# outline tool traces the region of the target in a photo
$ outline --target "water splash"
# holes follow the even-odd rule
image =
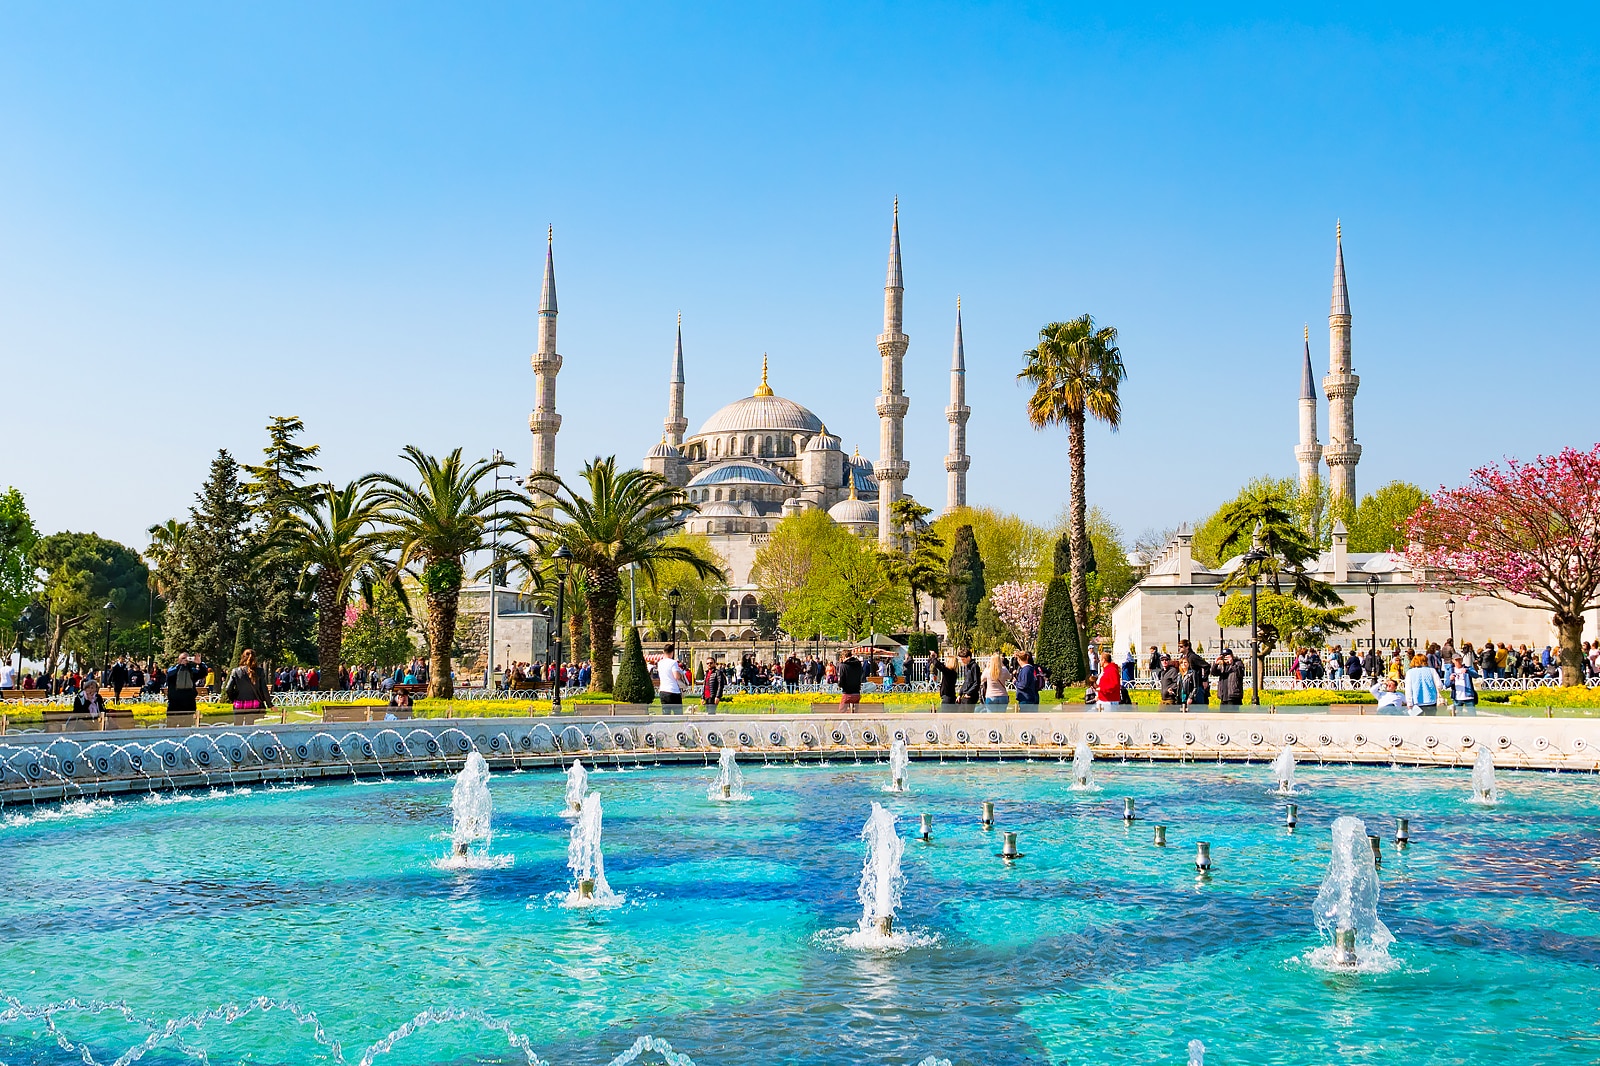
[[[576,818],[587,794],[588,774],[580,759],[576,759],[568,770],[565,791],[566,806],[562,816]]]
[[[1496,805],[1500,800],[1492,751],[1487,747],[1480,747],[1474,763],[1471,779],[1473,792],[1472,801],[1483,805]]]
[[[1188,1044],[1188,1066],[1204,1066],[1205,1046],[1199,1039],[1191,1039]]]
[[[54,805],[0,816],[0,828],[20,828],[43,822],[90,817],[114,808],[114,801],[107,799],[74,800]]]
[[[1278,794],[1292,794],[1296,793],[1295,768],[1295,758],[1291,747],[1286,744],[1274,762],[1272,768],[1273,777],[1276,783],[1276,790]]]
[[[1095,784],[1092,766],[1094,759],[1093,752],[1086,739],[1081,739],[1076,747],[1073,760],[1073,781],[1072,790],[1077,791],[1098,791],[1100,787]]]
[[[890,771],[890,780],[884,791],[902,793],[909,791],[909,778],[908,774],[909,760],[908,748],[904,739],[897,737],[892,744],[889,761]]]
[[[1306,960],[1319,968],[1380,973],[1395,966],[1387,951],[1394,938],[1378,916],[1379,878],[1364,821],[1348,815],[1335,819],[1332,828],[1333,847],[1328,872],[1315,900],[1313,909],[1316,926],[1331,942],[1310,952]]]
[[[453,818],[450,855],[433,863],[436,867],[444,869],[478,869],[501,868],[511,864],[512,856],[495,856],[488,854],[491,841],[492,799],[489,788],[489,769],[482,755],[475,750],[470,752],[461,771],[456,775],[452,791],[451,807]]]
[[[895,927],[895,917],[900,905],[905,881],[901,866],[904,845],[898,834],[895,816],[877,802],[873,802],[869,817],[860,835],[865,847],[865,856],[858,888],[858,898],[862,905],[862,915],[856,928],[823,935],[824,941],[852,950],[899,951],[936,942],[937,938],[924,933]]]
[[[720,751],[717,775],[710,784],[707,790],[707,799],[714,801],[749,801],[752,797],[744,788],[742,774],[737,765],[735,749],[724,747]]]
[[[561,905],[568,908],[617,907],[624,903],[624,897],[612,891],[605,877],[602,844],[603,812],[600,793],[590,793],[583,799],[570,835],[567,863],[573,875],[574,884]]]

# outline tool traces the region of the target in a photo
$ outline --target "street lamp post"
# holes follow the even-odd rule
[[[1415,647],[1413,624],[1413,619],[1415,608],[1411,605],[1407,605],[1405,611],[1408,621],[1408,638],[1407,645],[1409,650],[1414,651]]]
[[[1219,655],[1225,644],[1225,630],[1221,620],[1221,614],[1227,599],[1227,594],[1219,589],[1215,594],[1218,610],[1219,641],[1217,650]]]
[[[1371,646],[1373,653],[1376,654],[1377,647],[1376,632],[1376,614],[1375,607],[1377,591],[1379,584],[1376,574],[1370,575],[1366,583],[1369,594],[1370,604]]]
[[[1262,524],[1258,522],[1253,535],[1251,550],[1243,556],[1241,562],[1247,567],[1250,579],[1251,617],[1252,706],[1259,706],[1260,679],[1261,667],[1260,634],[1258,615],[1258,578],[1256,566],[1271,556],[1262,549],[1261,538]]]
[[[498,501],[493,510],[494,517],[491,528],[492,550],[488,586],[488,644],[485,688],[490,691],[495,690],[495,625],[497,617],[497,599],[496,590],[499,574],[498,537]],[[500,473],[497,465],[505,462],[505,455],[496,448],[491,454],[492,461],[496,466],[493,477],[495,489],[498,493],[501,481],[510,481],[520,485],[524,483],[520,476]]]
[[[1453,651],[1455,647],[1453,620],[1453,615],[1456,605],[1456,601],[1452,598],[1448,598],[1445,605],[1447,610],[1449,625],[1449,638],[1452,650]]]
[[[677,638],[676,630],[678,610],[682,595],[681,590],[675,586],[666,593],[671,609],[671,623],[668,642],[675,645]]]
[[[1192,649],[1192,616],[1195,609],[1193,603],[1186,603],[1183,609],[1185,620],[1185,635]]]
[[[1175,611],[1175,618],[1176,636],[1175,641],[1178,645],[1182,644],[1184,636],[1184,613],[1181,609]]]
[[[104,614],[104,645],[103,664],[101,674],[101,682],[105,685],[109,670],[109,643],[112,621],[112,614],[115,609],[115,604],[108,600],[102,607]]]
[[[559,713],[561,708],[562,670],[562,643],[561,636],[563,624],[565,582],[573,555],[566,546],[562,545],[555,550],[551,558],[556,561],[558,579],[555,614],[552,713]]]

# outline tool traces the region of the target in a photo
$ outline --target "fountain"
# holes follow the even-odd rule
[[[452,834],[453,856],[459,859],[467,858],[470,846],[478,842],[481,846],[478,852],[486,851],[491,838],[492,799],[488,788],[489,770],[486,762],[480,753],[473,751],[468,756],[462,769],[456,776],[452,792],[451,805],[453,819]]]
[[[1473,801],[1485,805],[1498,804],[1499,796],[1492,752],[1488,747],[1480,747],[1472,771]]]
[[[1279,794],[1292,794],[1296,791],[1295,786],[1295,758],[1291,747],[1286,744],[1274,762],[1272,768],[1273,775]]]
[[[752,797],[745,791],[741,773],[737,766],[735,749],[724,747],[720,752],[717,775],[710,784],[707,793],[707,799],[714,801],[746,801]]]
[[[908,771],[909,757],[906,741],[898,736],[893,742],[889,759],[891,780],[885,791],[901,793],[908,791]]]
[[[1374,855],[1364,823],[1353,816],[1342,816],[1334,821],[1332,828],[1333,848],[1328,872],[1315,900],[1314,914],[1318,930],[1331,937],[1332,945],[1313,950],[1309,959],[1315,964],[1343,969],[1383,969],[1389,962],[1387,949],[1394,939],[1377,914],[1379,882]]]
[[[901,867],[903,844],[898,835],[895,816],[875,801],[861,837],[866,846],[866,854],[858,891],[863,910],[858,929],[858,943],[884,945],[894,942],[894,914],[899,906],[904,879]]]
[[[565,792],[566,808],[562,816],[571,817],[577,816],[587,793],[588,774],[580,759],[576,759],[568,770]]]
[[[1188,1066],[1204,1066],[1205,1050],[1204,1044],[1199,1039],[1191,1039],[1188,1044]]]
[[[581,802],[570,836],[568,852],[568,865],[576,882],[561,904],[566,907],[615,907],[623,903],[623,896],[612,891],[606,881],[601,843],[603,812],[599,793],[589,793]]]
[[[1094,755],[1087,740],[1080,740],[1075,750],[1073,761],[1073,781],[1072,790],[1077,791],[1095,791],[1099,788],[1094,783],[1092,766]]]

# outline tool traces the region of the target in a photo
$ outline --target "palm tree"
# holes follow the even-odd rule
[[[152,578],[155,590],[162,595],[166,595],[181,559],[181,541],[187,529],[187,523],[174,519],[168,519],[165,523],[150,526],[147,531],[151,543],[144,553],[144,558],[151,564]]]
[[[612,691],[615,618],[622,587],[619,573],[623,567],[634,563],[654,587],[658,565],[672,561],[687,563],[699,576],[723,579],[722,571],[690,546],[665,542],[667,535],[681,528],[687,515],[695,511],[678,490],[659,475],[634,468],[618,473],[615,456],[587,462],[580,473],[589,491],[585,499],[555,475],[545,475],[529,485],[530,491],[549,495],[549,508],[529,515],[527,521],[536,551],[547,559],[556,548],[565,546],[572,556],[571,566],[582,570],[584,599],[589,617],[593,691]]]
[[[1070,587],[1073,609],[1081,632],[1087,632],[1089,609],[1087,562],[1090,556],[1086,516],[1085,451],[1086,422],[1090,416],[1116,430],[1121,424],[1120,382],[1127,378],[1114,327],[1096,327],[1091,316],[1086,314],[1067,322],[1050,323],[1040,331],[1038,346],[1024,354],[1025,366],[1017,379],[1029,381],[1035,389],[1027,404],[1027,415],[1035,429],[1065,423],[1069,436],[1070,491],[1069,530],[1072,551]]]
[[[429,697],[452,698],[451,654],[467,557],[493,547],[497,533],[516,529],[526,512],[527,498],[517,492],[495,488],[485,491],[479,487],[499,467],[512,465],[504,460],[464,461],[459,447],[440,460],[409,444],[401,453],[417,473],[415,486],[388,474],[372,474],[363,479],[372,486],[371,500],[388,545],[396,554],[394,566],[418,579],[427,608],[426,626],[430,658]],[[488,573],[508,557],[503,551],[473,577]]]
[[[340,667],[346,606],[353,590],[361,586],[370,594],[373,584],[390,579],[392,571],[385,557],[387,543],[384,535],[373,526],[377,508],[363,481],[353,481],[341,489],[327,483],[292,497],[289,508],[271,532],[271,539],[301,566],[301,583],[314,574],[318,624],[319,687],[327,689],[337,682]]]

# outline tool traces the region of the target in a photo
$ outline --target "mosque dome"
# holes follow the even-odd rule
[[[818,433],[811,437],[804,450],[811,452],[820,452],[841,450],[841,443],[840,438],[831,434],[822,426]]]
[[[852,496],[830,507],[828,514],[838,524],[846,527],[859,526],[869,526],[876,527],[878,523],[878,509],[876,504]]]
[[[645,458],[667,458],[676,459],[682,457],[682,453],[675,447],[663,440],[651,449]]]
[[[775,394],[768,384],[765,355],[763,361],[762,382],[753,395],[733,402],[716,411],[700,428],[698,436],[757,431],[810,434],[821,431],[824,425],[815,414],[798,403]]]
[[[784,485],[789,484],[777,471],[763,463],[735,460],[716,465],[695,476],[686,487],[696,488],[714,485],[736,484]]]

